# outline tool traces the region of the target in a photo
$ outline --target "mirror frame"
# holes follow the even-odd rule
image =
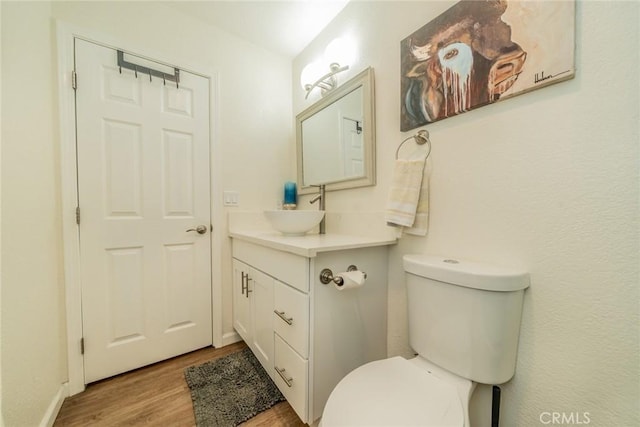
[[[375,126],[375,101],[373,68],[369,67],[329,93],[311,106],[300,113],[296,117],[296,151],[298,195],[309,194],[317,191],[312,185],[303,186],[303,177],[302,122],[360,87],[363,89],[363,136],[364,158],[364,176],[348,178],[325,183],[325,191],[331,191],[375,185],[376,181],[375,156],[376,147]]]

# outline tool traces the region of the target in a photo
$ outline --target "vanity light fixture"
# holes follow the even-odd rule
[[[322,96],[338,86],[336,74],[348,70],[353,54],[353,45],[347,39],[341,38],[336,38],[326,47],[324,55],[324,60],[320,60],[309,63],[301,72],[301,82],[302,86],[306,92],[305,99],[307,99],[310,93],[316,88],[320,88]],[[326,69],[326,64],[328,64],[329,72],[324,74],[323,73]]]

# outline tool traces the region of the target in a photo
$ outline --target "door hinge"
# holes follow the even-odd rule
[[[80,208],[78,207],[76,207],[75,214],[76,218],[76,222],[79,226],[80,222]]]
[[[73,89],[76,90],[77,88],[77,74],[75,70],[72,71],[71,80],[71,84]]]
[[[85,344],[84,337],[82,337],[80,341],[80,350],[82,355],[84,355],[85,351]]]

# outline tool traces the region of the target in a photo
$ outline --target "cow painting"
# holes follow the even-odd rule
[[[509,8],[520,8],[514,15],[519,18],[513,21],[529,30],[536,17],[540,20],[539,9],[529,10],[523,8],[527,2],[510,2],[506,0],[462,0],[401,42],[401,130],[406,131],[422,125],[453,116],[496,101],[515,93],[512,89],[529,63],[531,52],[514,37],[511,25],[504,21]],[[521,91],[528,90],[541,83],[538,71],[535,79],[517,90]],[[562,74],[573,74],[572,54],[570,70],[562,70]],[[539,44],[533,44],[532,49],[536,55]],[[557,79],[568,76],[557,74],[550,77]],[[564,15],[574,13],[572,6]],[[524,37],[524,42],[528,41],[531,37]],[[550,2],[534,2],[542,4]],[[541,60],[536,58],[535,64]]]

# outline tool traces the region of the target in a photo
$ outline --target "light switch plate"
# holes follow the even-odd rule
[[[239,192],[235,191],[223,191],[223,202],[224,206],[239,206]]]

